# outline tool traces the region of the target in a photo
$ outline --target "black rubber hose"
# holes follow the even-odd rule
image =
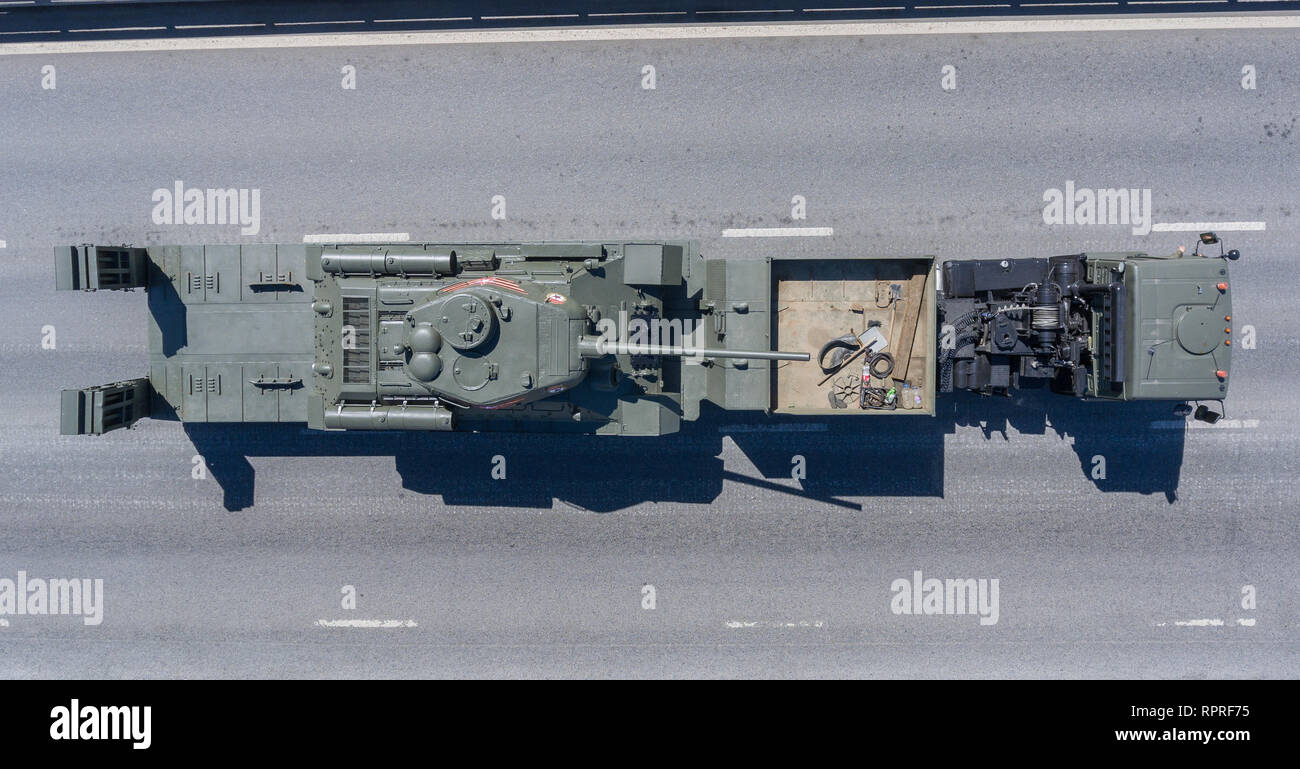
[[[846,354],[832,355],[829,366],[824,360],[828,352],[842,350],[846,353],[857,351],[859,344],[857,336],[852,333],[829,341],[823,345],[817,356],[818,363],[824,373],[829,374],[838,369],[847,355]]]
[[[870,372],[872,376],[882,379],[889,376],[893,371],[895,367],[895,360],[888,352],[882,352],[872,358],[870,365]],[[883,361],[888,365],[883,371],[877,371],[877,363]]]

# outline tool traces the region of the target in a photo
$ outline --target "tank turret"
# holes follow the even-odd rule
[[[308,271],[314,283],[315,332],[314,392],[320,394],[323,427],[374,429],[452,429],[453,422],[476,413],[518,409],[546,399],[559,400],[597,371],[592,389],[610,391],[624,379],[640,377],[645,396],[665,392],[665,381],[673,378],[671,359],[757,361],[807,361],[810,354],[687,343],[684,337],[628,341],[628,326],[662,320],[679,313],[701,317],[701,310],[688,300],[679,256],[657,263],[652,271],[637,259],[651,253],[644,245],[626,248],[635,258],[630,268],[619,249],[559,248],[552,258],[518,258],[495,247],[395,245],[326,247]],[[601,318],[617,318],[618,333],[608,339]]]

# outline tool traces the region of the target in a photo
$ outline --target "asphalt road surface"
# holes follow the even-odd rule
[[[0,626],[0,674],[9,677],[543,676],[1295,677],[1300,670],[1300,542],[1296,521],[1300,354],[1295,257],[1300,234],[1300,83],[1294,29],[632,41],[0,56],[0,578],[103,578],[103,624],[68,616],[6,616]],[[297,242],[314,233],[405,233],[419,241],[697,237],[708,255],[743,257],[931,253],[947,259],[1136,249],[1162,254],[1192,243],[1193,232],[1133,233],[1129,225],[1045,225],[1042,195],[1070,180],[1080,187],[1152,189],[1153,222],[1265,222],[1265,230],[1220,233],[1244,257],[1232,265],[1238,346],[1225,419],[1216,426],[1184,428],[1166,406],[1081,404],[1030,393],[1010,400],[951,397],[934,419],[829,420],[775,431],[760,415],[715,414],[660,440],[496,435],[312,435],[304,429],[204,429],[150,421],[99,438],[58,436],[58,390],[138,376],[146,371],[144,295],[54,293],[52,247],[60,244]],[[179,180],[189,186],[259,188],[260,227],[154,224],[152,193]],[[891,585],[920,571],[924,577],[998,579],[997,616],[895,614]],[[831,237],[721,238],[726,228],[833,227]],[[792,455],[805,456],[807,478],[791,479]],[[807,220],[791,218],[794,195],[807,199]],[[490,478],[494,455],[506,457],[507,478]],[[941,87],[945,64],[956,68],[956,90]],[[356,89],[343,89],[344,66],[356,67]],[[505,220],[491,218],[496,195],[505,197]],[[655,67],[655,89],[643,89],[644,66]]]

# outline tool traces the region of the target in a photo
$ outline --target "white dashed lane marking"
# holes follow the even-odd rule
[[[398,628],[411,628],[418,626],[413,620],[376,620],[366,619],[344,620],[326,620],[322,619],[315,622],[318,627],[339,628],[387,629]]]
[[[304,235],[303,243],[326,244],[381,243],[406,242],[410,240],[409,233],[400,232],[396,233],[333,233]]]
[[[1235,231],[1264,231],[1267,223],[1260,221],[1231,221],[1229,222],[1189,222],[1155,223],[1150,227],[1153,232],[1195,232],[1218,231],[1228,232]]]
[[[833,236],[833,228],[827,227],[779,227],[777,228],[745,228],[725,229],[721,232],[723,237],[798,237],[803,236],[824,237]]]

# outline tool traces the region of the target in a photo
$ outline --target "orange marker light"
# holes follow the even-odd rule
[[[1226,334],[1231,334],[1231,329],[1232,328],[1228,327],[1224,329]]]
[[[1226,379],[1227,373],[1225,370],[1217,370],[1216,375],[1221,379]]]
[[[1230,346],[1231,344],[1231,340],[1225,340],[1224,344]]]
[[[1227,290],[1228,286],[1227,282],[1222,282],[1217,285],[1218,290],[1222,292]]]
[[[1229,315],[1225,315],[1225,321],[1231,321],[1231,316]]]

